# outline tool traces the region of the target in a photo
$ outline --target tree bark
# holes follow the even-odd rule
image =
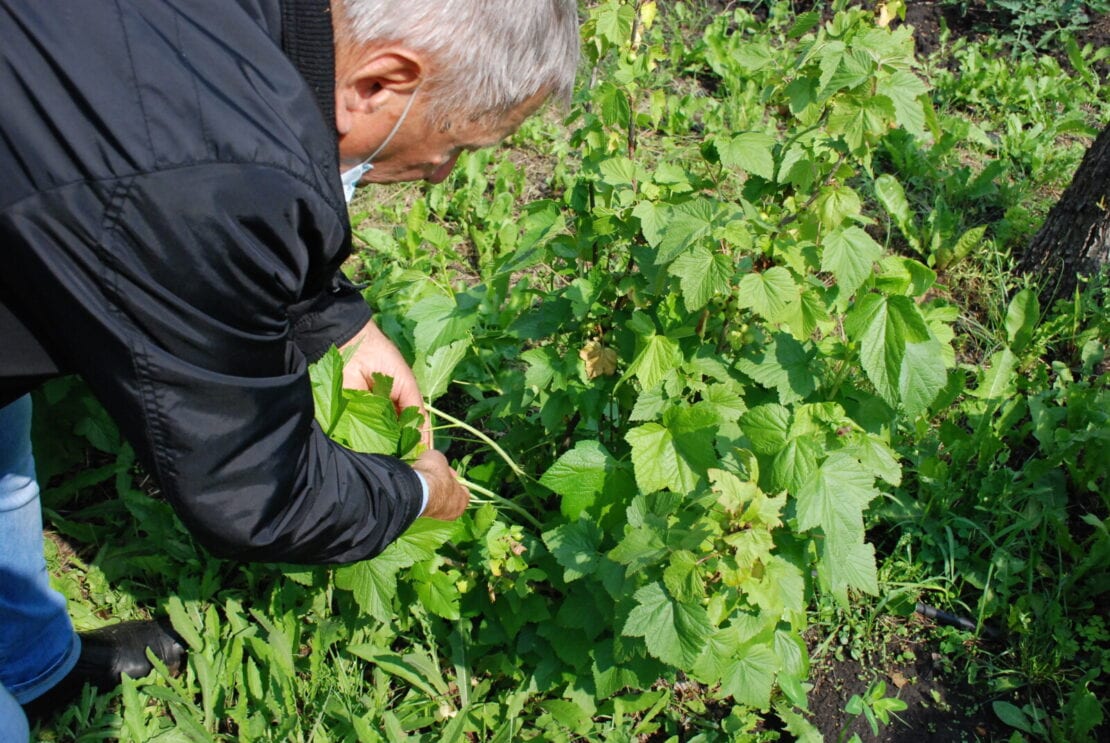
[[[1094,276],[1110,259],[1110,124],[1101,133],[1086,154],[1067,189],[1054,207],[1024,253],[1018,267],[1021,272],[1038,276],[1042,287],[1041,298],[1042,306],[1047,307],[1057,298],[1066,297],[1074,292],[1080,276]]]

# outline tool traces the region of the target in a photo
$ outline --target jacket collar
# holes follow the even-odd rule
[[[281,0],[282,32],[282,49],[304,78],[312,91],[332,135],[335,139],[335,52],[330,0]]]

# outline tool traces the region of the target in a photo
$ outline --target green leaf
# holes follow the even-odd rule
[[[703,307],[717,295],[725,294],[729,291],[733,270],[732,261],[728,256],[712,252],[703,246],[697,246],[679,256],[669,267],[669,272],[680,279],[680,285],[684,304],[689,312],[695,312]]]
[[[944,387],[947,381],[947,371],[940,342],[931,339],[922,343],[906,343],[899,381],[899,392],[904,410],[908,416],[915,417],[927,411],[930,404]]]
[[[389,398],[374,393],[361,390],[343,390],[342,394],[345,401],[344,413],[332,430],[332,437],[354,450],[365,453],[392,454],[396,452],[400,430],[395,409]]]
[[[946,246],[938,248],[932,256],[936,266],[940,269],[944,269],[961,260],[981,245],[988,225],[981,225],[965,231],[950,249]]]
[[[632,34],[632,30],[635,19],[635,7],[631,4],[624,4],[608,3],[597,10],[597,34],[615,46],[620,46],[629,42]]]
[[[774,180],[774,165],[773,148],[777,140],[768,134],[757,132],[746,132],[732,137],[720,137],[714,142],[722,164],[729,168],[739,168],[770,181]]]
[[[417,353],[429,354],[441,346],[469,338],[469,332],[476,325],[478,318],[478,300],[469,294],[459,294],[453,297],[437,294],[425,298],[416,303],[408,312],[408,318],[416,322],[414,337]]]
[[[683,357],[681,349],[677,342],[663,335],[654,334],[644,339],[641,350],[629,366],[623,377],[624,378],[634,375],[639,381],[643,389],[650,389],[681,364]]]
[[[332,345],[323,357],[309,367],[309,373],[315,408],[315,419],[324,432],[330,434],[343,411],[344,404],[342,390],[344,359],[336,347]]]
[[[711,632],[711,627],[704,608],[699,605],[677,602],[668,595],[660,583],[651,583],[638,590],[633,597],[637,604],[630,613],[622,632],[626,636],[643,637],[651,654],[664,662],[676,667],[686,669],[691,667],[702,651]]]
[[[705,584],[701,577],[698,560],[694,554],[685,550],[680,550],[672,554],[668,566],[664,569],[663,582],[670,595],[681,601],[697,601],[705,597]]]
[[[830,541],[826,544],[823,559],[824,565],[827,569],[832,589],[845,599],[847,588],[854,588],[872,595],[878,595],[877,567],[873,545],[862,542],[845,544]]]
[[[563,454],[541,477],[540,483],[562,497],[561,512],[569,519],[577,519],[583,511],[592,506],[605,487],[607,477],[617,466],[617,462],[600,442],[585,440],[576,443],[575,448]]]
[[[631,429],[625,437],[631,446],[636,480],[642,492],[647,493],[668,489],[678,493],[692,492],[699,481],[716,462],[714,443],[717,427],[715,414],[709,407],[696,407],[672,409],[665,414],[663,426],[653,422]]]
[[[983,375],[979,385],[971,394],[982,400],[998,402],[1009,398],[1013,395],[1015,387],[1015,371],[1018,361],[1014,353],[1007,347],[1000,352],[992,355],[988,366]]]
[[[761,709],[769,708],[774,679],[779,666],[778,658],[770,647],[764,644],[754,644],[742,647],[737,657],[730,663],[722,682],[722,690],[738,702]]]
[[[797,506],[798,528],[804,530],[821,528],[829,544],[846,546],[862,542],[864,533],[862,511],[878,493],[874,487],[874,476],[854,458],[841,452],[833,452],[797,493]]]
[[[663,219],[654,225],[655,229],[650,231],[641,218],[645,236],[658,251],[654,261],[656,265],[663,265],[673,260],[691,246],[711,237],[713,230],[726,214],[720,202],[706,198],[698,198],[668,207],[663,213]],[[660,215],[657,207],[656,212],[657,220]]]
[[[749,308],[761,315],[770,322],[777,322],[785,316],[787,308],[798,300],[800,296],[799,288],[788,270],[780,266],[775,266],[761,273],[749,273],[739,283],[737,305],[742,308]]]
[[[999,719],[1007,725],[1026,733],[1033,733],[1033,727],[1029,718],[1022,710],[1011,703],[1003,701],[994,701],[992,705],[993,710]]]
[[[925,136],[925,109],[920,98],[929,91],[929,86],[909,70],[898,70],[888,77],[879,81],[876,92],[892,100],[896,120],[905,129],[919,139]]]
[[[862,154],[866,146],[868,147],[887,131],[889,122],[895,118],[893,102],[884,96],[871,96],[861,98],[855,97],[838,98],[828,117],[828,129],[831,134],[841,134],[853,152],[858,155]]]
[[[1005,320],[1005,327],[1010,350],[1019,355],[1030,343],[1040,315],[1040,307],[1038,297],[1032,289],[1023,289],[1015,295],[1008,308]]]
[[[597,525],[588,519],[580,519],[572,523],[561,525],[543,534],[544,542],[560,566],[564,568],[564,580],[570,582],[594,573],[602,556],[598,552],[602,535]]]
[[[922,249],[916,227],[912,211],[902,186],[895,176],[888,174],[884,174],[875,179],[875,194],[914,251],[921,253]]]
[[[844,296],[851,296],[873,272],[875,262],[881,258],[884,249],[857,225],[845,229],[832,232],[826,237],[821,263],[822,270],[833,274]]]
[[[818,459],[823,453],[821,445],[811,437],[792,438],[782,450],[775,455],[771,470],[771,486],[776,491],[784,490],[795,495],[806,481],[811,478],[818,468]]]
[[[384,672],[403,680],[426,696],[433,699],[440,696],[447,696],[449,692],[442,673],[431,658],[418,652],[414,652],[401,655],[390,652],[370,644],[358,644],[347,647],[348,652],[369,662]]]
[[[756,360],[741,359],[738,365],[739,369],[763,386],[774,389],[778,392],[780,402],[785,405],[800,401],[811,394],[816,388],[817,379],[810,367],[814,354],[814,350],[808,350],[791,336],[783,333],[777,333],[761,352]]]
[[[421,603],[426,609],[434,614],[449,620],[458,620],[460,616],[460,601],[461,597],[454,578],[449,573],[424,567],[424,563],[414,567],[411,577],[411,583],[415,588],[418,597]]]
[[[845,329],[849,337],[860,344],[861,365],[883,399],[894,406],[907,391],[913,393],[911,402],[916,408],[924,400],[931,402],[928,388],[918,389],[912,386],[918,381],[918,373],[902,368],[907,362],[907,344],[924,343],[930,340],[929,331],[917,305],[909,297],[869,294],[856,303],[845,319]],[[922,383],[926,385],[937,377],[930,372],[922,377]],[[910,362],[919,362],[921,354],[916,350],[911,353]],[[944,364],[938,353],[936,363]]]
[[[789,409],[778,404],[765,404],[752,408],[741,417],[741,429],[751,442],[756,452],[771,455],[776,454],[786,446],[791,416]]]
[[[350,591],[358,606],[364,613],[382,622],[390,622],[393,610],[392,602],[397,593],[397,574],[401,568],[407,566],[397,556],[385,557],[381,555],[374,559],[340,567],[336,570],[335,577],[337,587]]]
[[[861,214],[862,203],[858,194],[854,189],[846,186],[832,188],[828,188],[822,191],[815,204],[818,215],[824,227],[828,230],[838,229],[847,218],[857,217]]]
[[[609,551],[608,557],[615,562],[626,566],[626,574],[631,575],[664,559],[669,549],[655,527],[639,526],[634,528],[630,528],[615,548]]]
[[[420,390],[427,401],[434,401],[445,393],[457,366],[465,356],[470,346],[469,342],[464,339],[436,349],[430,356],[419,355],[413,368]]]

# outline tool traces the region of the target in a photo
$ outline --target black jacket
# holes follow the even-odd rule
[[[350,230],[339,178],[333,114],[334,50],[326,0],[0,0],[0,404],[27,390],[37,380],[58,372],[79,373],[119,425],[188,527],[215,553],[242,559],[296,562],[348,562],[374,555],[392,541],[417,517],[422,491],[414,470],[394,458],[356,454],[330,442],[316,425],[306,365],[333,343],[343,344],[370,319],[365,302],[337,270],[350,250]]]

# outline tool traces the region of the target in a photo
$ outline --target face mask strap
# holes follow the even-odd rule
[[[364,165],[370,165],[373,159],[387,146],[399,129],[401,125],[407,116],[419,89],[419,84],[411,94],[400,116],[387,136],[374,152],[364,161]]]

